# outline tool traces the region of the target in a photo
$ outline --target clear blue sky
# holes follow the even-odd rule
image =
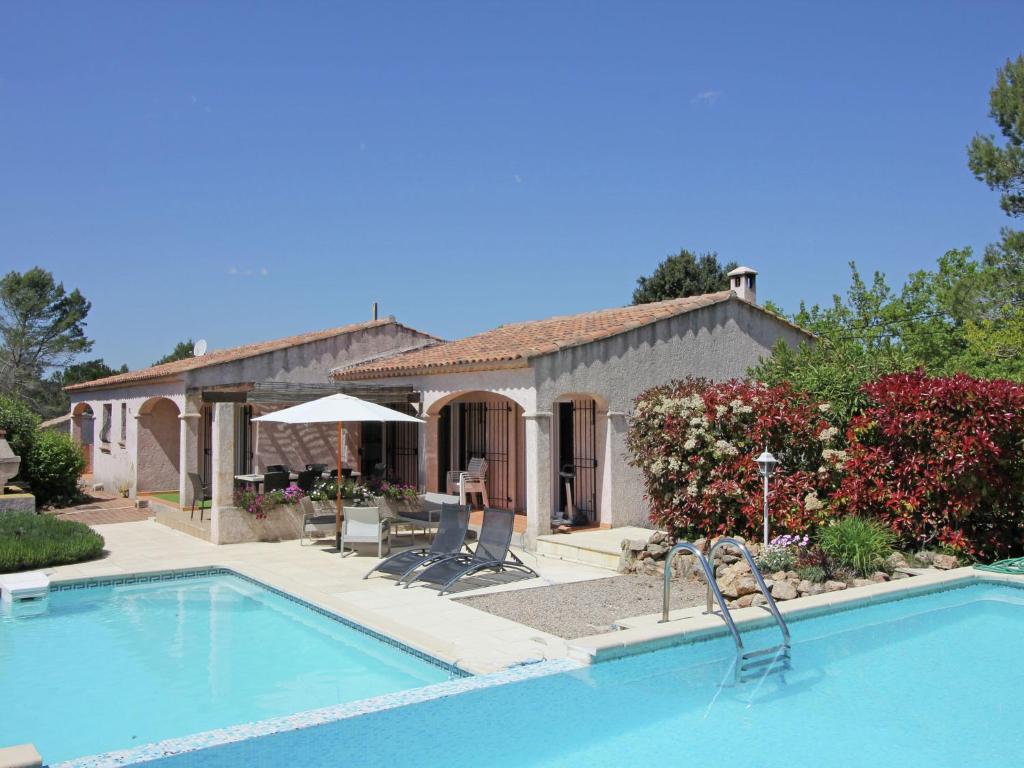
[[[996,197],[966,169],[965,146],[976,131],[992,132],[986,99],[998,66],[1024,48],[1024,2],[825,3],[461,2],[173,2],[7,3],[0,5],[0,269],[43,266],[94,302],[88,328],[98,355],[113,364],[146,365],[186,337],[204,337],[216,348],[366,319],[374,299],[405,323],[451,338],[509,322],[628,303],[636,279],[680,247],[708,250],[761,270],[760,295],[793,310],[801,298],[822,302],[848,285],[847,261],[888,272],[894,284],[954,246],[984,247],[1006,223]]]

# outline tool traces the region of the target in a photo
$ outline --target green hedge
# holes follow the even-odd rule
[[[28,474],[32,492],[36,495],[37,503],[64,506],[72,504],[80,494],[78,487],[78,479],[85,466],[85,459],[80,449],[70,435],[40,430],[29,453],[28,462]]]
[[[30,513],[0,513],[0,573],[37,569],[50,566],[74,563],[99,557],[103,551],[104,541],[100,535],[84,524],[60,519],[47,515],[38,515]]]
[[[26,458],[35,442],[38,432],[39,418],[26,406],[17,400],[9,397],[0,395],[0,429],[6,430],[6,439],[15,455],[22,457],[21,470],[18,477],[24,478],[26,474]]]
[[[6,438],[14,453],[21,457],[21,465],[17,479],[26,481],[36,498],[37,506],[70,505],[79,497],[78,479],[86,463],[80,449],[68,434],[38,429],[39,418],[21,402],[6,396],[0,396],[0,429],[7,430]]]

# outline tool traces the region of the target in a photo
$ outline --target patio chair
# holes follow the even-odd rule
[[[275,472],[279,472],[290,473],[290,469],[286,466],[281,464],[276,464],[272,465],[267,465],[265,471],[266,473]]]
[[[481,495],[483,508],[487,508],[490,504],[486,485],[487,465],[487,459],[480,457],[470,459],[467,469],[463,470],[452,470],[448,472],[447,479],[448,493],[458,493],[460,497],[460,503],[465,504],[468,494],[477,493]]]
[[[367,580],[372,573],[379,572],[397,576],[399,583],[415,569],[429,565],[439,560],[459,554],[463,547],[468,530],[470,511],[469,506],[444,503],[440,509],[440,523],[430,547],[413,550],[406,550],[390,556],[374,566],[363,578]]]
[[[383,543],[387,541],[388,555],[391,551],[390,531],[390,522],[386,519],[382,519],[378,507],[343,507],[344,518],[341,533],[341,548],[340,552],[343,556],[346,545],[376,543],[378,548],[377,557],[383,557]]]
[[[499,572],[509,569],[519,570],[538,576],[536,572],[524,564],[510,549],[514,523],[514,511],[487,507],[484,511],[484,517],[477,544],[472,554],[461,554],[437,561],[406,581],[405,587],[420,581],[440,586],[439,596],[444,595],[458,580],[483,570]]]
[[[211,500],[212,494],[210,486],[203,483],[202,478],[199,473],[189,472],[188,477],[192,491],[192,499],[190,519],[194,519],[197,501],[199,505],[200,521],[202,522],[203,518],[203,514],[207,501]]]
[[[289,487],[290,482],[289,473],[286,471],[269,471],[264,474],[263,491],[265,493],[275,490],[283,490]]]
[[[307,538],[311,541],[318,538],[333,538],[336,531],[336,521],[334,513],[326,514],[318,514],[312,500],[304,496],[299,502],[300,510],[303,515],[302,531],[300,537],[300,547]]]
[[[320,473],[310,470],[297,472],[297,478],[295,484],[305,493],[310,493],[316,480],[320,475]]]

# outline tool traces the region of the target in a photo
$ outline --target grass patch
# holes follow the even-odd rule
[[[96,559],[103,552],[104,540],[100,535],[84,524],[56,518],[49,515],[39,515],[31,513],[0,514],[0,573],[15,572]]]
[[[870,576],[872,572],[883,569],[886,558],[893,553],[895,538],[892,532],[876,521],[850,516],[833,523],[819,532],[819,545],[823,551],[841,565],[854,570],[857,575],[863,577]]]
[[[170,503],[180,507],[180,496],[178,492],[174,491],[151,493],[147,495]],[[212,506],[212,500],[207,500],[196,504],[196,509],[210,509]],[[189,505],[188,509],[191,509],[191,505]]]

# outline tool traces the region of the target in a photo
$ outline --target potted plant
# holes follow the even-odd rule
[[[382,480],[373,490],[376,503],[382,512],[388,513],[392,516],[398,516],[422,510],[422,502],[415,486],[398,484]]]
[[[333,514],[335,510],[337,493],[338,489],[336,479],[325,479],[316,483],[308,496],[314,504],[318,514]],[[369,490],[351,480],[342,482],[341,491],[341,496],[344,505],[355,506],[362,506],[372,501],[372,495]]]
[[[251,488],[239,488],[234,495],[234,506],[244,510],[258,519],[264,519],[273,508],[282,505],[297,505],[304,495],[297,486],[291,486],[283,490],[275,490],[263,493]]]

